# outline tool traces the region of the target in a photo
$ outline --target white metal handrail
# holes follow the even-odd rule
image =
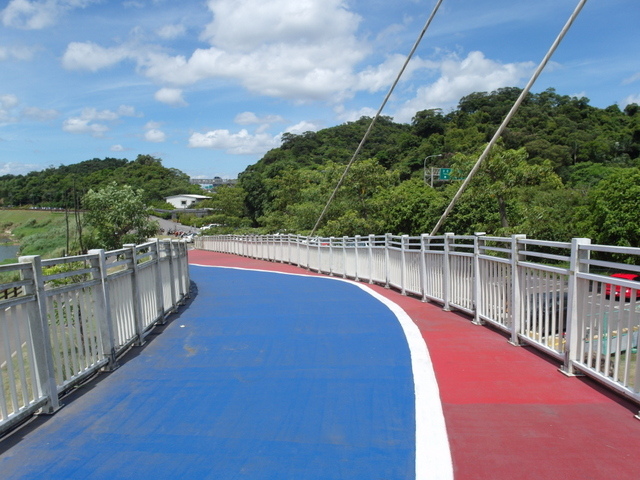
[[[150,330],[178,307],[188,295],[189,281],[187,247],[185,241],[159,241],[155,239],[142,245],[128,245],[116,251],[92,250],[86,255],[45,260],[37,256],[20,257],[19,263],[1,266],[0,273],[15,276],[10,282],[0,285],[0,289],[22,287],[21,296],[0,301],[0,435],[40,409],[44,413],[54,413],[60,406],[60,395],[102,369],[109,370],[116,368],[118,356],[134,344],[141,345]]]
[[[493,237],[482,234],[459,236],[449,233],[441,236],[395,236],[391,234],[334,238],[308,237],[295,235],[233,236],[195,237],[195,248],[226,253],[241,253],[259,259],[290,263],[318,272],[387,286],[423,299],[441,303],[445,309],[456,309],[471,315],[475,323],[488,323],[508,333],[511,342],[518,345],[527,344],[561,361],[562,371],[568,374],[586,374],[640,404],[640,370],[637,357],[638,339],[640,332],[640,283],[589,271],[592,267],[640,274],[640,267],[624,263],[591,259],[591,252],[604,252],[626,257],[640,264],[640,248],[592,245],[589,239],[574,239],[570,242],[556,242],[528,239],[523,235]]]

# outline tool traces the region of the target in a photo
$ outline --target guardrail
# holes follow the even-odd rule
[[[189,277],[186,242],[154,239],[142,245],[127,245],[116,251],[92,250],[86,255],[45,260],[38,256],[20,257],[19,263],[0,266],[0,272],[14,279],[0,286],[0,290],[19,289],[20,295],[0,301],[0,435],[36,412],[53,413],[60,408],[60,396],[100,370],[117,369],[117,358],[133,345],[143,345],[146,336],[155,325],[162,323],[189,295]]]
[[[488,324],[507,333],[514,345],[530,345],[559,360],[565,374],[585,374],[640,404],[640,371],[637,358],[638,336],[640,329],[640,283],[595,272],[614,271],[639,273],[640,248],[632,248],[592,245],[590,239],[578,238],[566,243],[528,239],[523,235],[508,237],[492,237],[481,234],[470,236],[445,235],[412,237],[387,234],[336,238],[311,238],[295,235],[240,236],[207,236],[194,238],[196,248],[297,265],[317,272],[381,284],[428,301],[439,302],[445,310],[456,309],[470,315],[477,324]],[[625,256],[630,263],[592,260],[592,252]]]

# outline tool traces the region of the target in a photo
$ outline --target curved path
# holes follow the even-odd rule
[[[192,278],[197,288],[192,301],[142,348],[134,348],[115,372],[104,375],[64,400],[66,406],[53,417],[42,417],[0,442],[0,479],[237,479],[446,479],[637,479],[640,423],[632,417],[638,408],[600,389],[589,381],[559,375],[555,365],[527,348],[514,348],[493,330],[475,326],[466,318],[378,286],[366,286],[315,275],[292,266],[191,250]]]
[[[426,303],[380,286],[368,285],[372,290],[389,299],[403,309],[418,327],[427,346],[438,383],[450,446],[455,480],[637,480],[639,475],[640,423],[634,416],[638,411],[638,405],[628,402],[585,377],[568,377],[559,373],[557,364],[531,347],[513,347],[502,334],[490,328],[473,325],[467,316],[443,311],[439,305]],[[190,258],[195,263],[310,274],[305,270],[289,265],[203,251],[192,251]]]

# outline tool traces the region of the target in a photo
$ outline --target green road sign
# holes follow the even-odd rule
[[[440,168],[439,175],[439,180],[450,180],[451,170],[453,169],[449,168]]]

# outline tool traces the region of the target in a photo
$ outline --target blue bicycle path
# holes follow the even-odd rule
[[[297,479],[415,479],[415,396],[410,354],[404,332],[390,309],[354,284],[318,277],[297,276],[267,272],[191,266],[191,277],[198,291],[190,305],[125,365],[100,381],[5,452],[0,451],[0,476],[4,479]]]

